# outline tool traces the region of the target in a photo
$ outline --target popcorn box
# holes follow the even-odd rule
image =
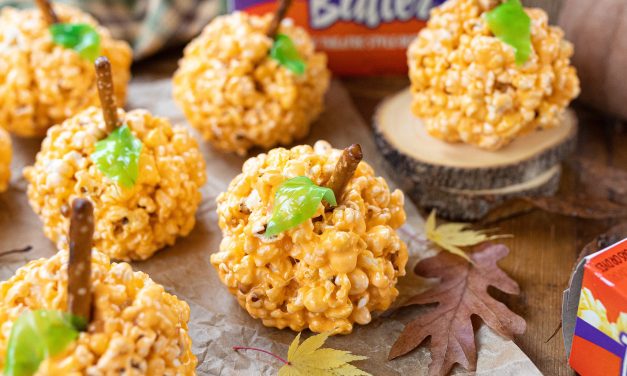
[[[407,47],[425,25],[432,7],[442,4],[444,0],[294,0],[287,15],[298,25],[305,28],[315,41],[316,48],[326,53],[329,58],[329,67],[335,74],[346,75],[400,74],[406,74],[408,70],[406,52]],[[275,11],[277,5],[276,0],[228,0],[228,11],[243,11],[259,15]]]
[[[564,293],[562,320],[565,346],[570,366],[582,376],[598,376],[627,375],[627,239],[624,240],[596,253],[586,257],[579,263],[571,279],[571,285]]]

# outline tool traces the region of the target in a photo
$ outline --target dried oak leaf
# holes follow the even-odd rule
[[[577,180],[575,188],[576,194],[559,195],[548,197],[525,197],[511,200],[490,211],[480,222],[484,225],[492,224],[521,215],[527,214],[535,208],[551,213],[578,218],[600,220],[627,217],[627,171],[622,169],[612,167],[583,158],[577,158],[568,162]]]
[[[625,197],[627,193],[627,171],[582,158],[571,160],[570,165],[578,178],[578,193],[573,195],[565,196],[543,197],[525,198],[525,201],[540,209],[552,213],[579,218],[592,219],[610,219],[618,217],[627,217],[627,201]]]
[[[578,158],[570,162],[570,167],[577,172],[579,180],[586,190],[597,191],[614,202],[622,204],[627,204],[627,171],[625,170],[613,167],[584,158]]]
[[[627,206],[614,203],[603,198],[583,196],[574,196],[562,197],[555,196],[551,197],[540,197],[522,198],[526,201],[538,208],[548,212],[578,218],[603,220],[601,219],[610,219],[620,217],[627,217]]]
[[[491,328],[504,337],[511,339],[515,335],[525,332],[526,323],[524,319],[511,311],[502,303],[491,297],[487,291],[489,285],[509,294],[519,294],[519,285],[497,266],[497,262],[509,253],[508,247],[500,244],[486,244],[471,255],[473,263],[469,263],[462,258],[447,252],[441,252],[436,256],[423,260],[417,264],[415,271],[418,275],[429,278],[440,278],[440,283],[434,288],[409,299],[403,306],[432,304],[437,303],[436,307],[420,315],[406,326],[390,351],[388,358],[393,359],[408,353],[417,347],[430,336],[431,361],[429,365],[429,376],[447,374],[456,363],[471,371],[475,371],[477,360],[477,353],[471,316],[477,315]]]

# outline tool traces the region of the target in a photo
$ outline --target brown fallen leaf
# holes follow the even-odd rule
[[[561,215],[579,218],[600,220],[616,218],[627,217],[627,171],[582,158],[577,158],[567,162],[576,178],[576,194],[564,195],[559,194],[549,197],[530,197],[513,199],[493,209],[481,219],[480,224],[484,225],[490,225],[525,214],[537,209]]]
[[[507,201],[491,210],[475,224],[478,226],[485,227],[494,226],[502,222],[528,214],[538,209],[530,203],[520,199],[514,199]]]
[[[627,204],[627,171],[609,166],[583,158],[578,158],[570,162],[571,169],[577,172],[578,178],[580,182],[587,190],[600,193],[611,201],[622,204]]]
[[[618,204],[602,198],[585,196],[569,196],[567,197],[554,196],[550,197],[527,197],[522,199],[540,209],[551,213],[578,218],[602,220],[603,219],[610,219],[620,217],[627,217],[627,206]]]
[[[471,316],[477,315],[491,328],[504,337],[510,338],[525,331],[526,323],[524,319],[511,311],[502,303],[491,297],[487,291],[489,285],[509,294],[519,294],[519,285],[497,266],[497,262],[509,253],[508,247],[501,244],[486,244],[470,255],[473,265],[460,257],[447,252],[441,252],[436,256],[423,260],[417,264],[415,271],[418,275],[429,278],[440,278],[440,283],[434,288],[409,299],[403,306],[432,304],[437,303],[436,307],[425,313],[421,314],[407,325],[391,349],[388,358],[393,359],[408,353],[417,347],[429,337],[432,362],[429,365],[429,376],[448,374],[456,362],[471,372],[476,369],[477,353]]]

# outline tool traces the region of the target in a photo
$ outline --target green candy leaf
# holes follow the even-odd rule
[[[79,331],[84,329],[86,325],[85,321],[65,312],[50,310],[29,310],[22,313],[15,322],[12,327],[5,358],[4,376],[29,376],[34,374],[45,359],[60,353],[79,336]]]
[[[313,216],[322,200],[333,206],[337,206],[335,195],[331,189],[315,185],[310,179],[304,176],[300,176],[288,180],[282,183],[275,195],[274,207],[272,216],[267,226],[265,237],[271,237],[297,226]]]
[[[106,138],[96,143],[95,150],[91,155],[91,157],[103,174],[123,187],[129,188],[135,185],[139,174],[139,158],[142,147],[142,142],[133,135],[127,125],[123,125],[116,129]]]
[[[270,57],[274,59],[289,70],[298,75],[303,75],[306,69],[306,64],[303,60],[290,37],[284,34],[277,34],[270,51]]]
[[[515,49],[516,53],[516,61],[517,65],[522,65],[527,61],[532,51],[531,36],[531,20],[525,11],[520,0],[508,0],[485,14],[488,25],[493,34],[502,41]]]
[[[96,30],[91,25],[85,24],[61,23],[57,23],[50,26],[49,29],[51,33],[53,42],[58,45],[74,50],[83,58],[93,63],[100,54],[100,37]]]

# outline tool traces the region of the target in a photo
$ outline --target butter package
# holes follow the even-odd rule
[[[578,265],[571,280],[570,288],[564,292],[563,315],[564,340],[570,366],[582,376],[598,376],[627,375],[627,238],[620,242],[584,258]]]
[[[329,59],[329,67],[335,74],[346,75],[407,74],[406,49],[426,22],[432,7],[442,4],[446,0],[294,0],[287,15],[294,20],[296,24],[307,29],[314,40],[317,48],[325,52]],[[253,14],[263,14],[274,11],[277,5],[276,0],[230,0],[229,9],[243,11]]]

